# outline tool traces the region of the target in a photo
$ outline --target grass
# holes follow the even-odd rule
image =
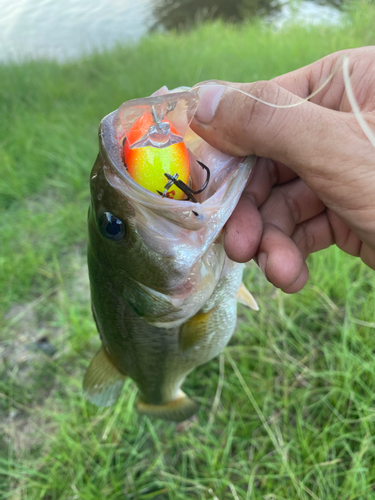
[[[82,401],[81,382],[86,368],[99,343],[91,315],[85,261],[86,213],[89,200],[88,176],[97,152],[97,127],[101,118],[128,99],[147,95],[165,83],[171,88],[213,78],[237,81],[267,79],[311,62],[335,50],[375,43],[372,6],[354,10],[349,23],[342,27],[290,25],[277,32],[258,23],[235,28],[218,23],[201,26],[187,34],[152,35],[133,46],[123,47],[64,64],[36,60],[0,66],[0,173],[0,273],[1,312],[0,357],[0,498],[12,500],[98,499],[217,500],[375,499],[375,362],[374,272],[334,247],[309,258],[311,278],[304,291],[291,297],[275,290],[252,265],[247,271],[246,282],[260,304],[259,314],[240,308],[237,333],[220,357],[193,371],[183,388],[202,404],[197,421],[182,432],[173,424],[137,416],[133,408],[137,390],[129,381],[115,407],[100,410]],[[51,357],[36,347],[35,341],[45,337],[57,352]]]

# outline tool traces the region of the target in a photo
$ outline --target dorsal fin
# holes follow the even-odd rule
[[[241,285],[237,293],[237,301],[242,304],[256,311],[259,311],[259,307],[255,299],[252,295],[247,289],[243,283],[241,283]]]

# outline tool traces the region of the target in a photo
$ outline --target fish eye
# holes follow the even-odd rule
[[[104,212],[99,220],[99,228],[101,233],[105,238],[110,239],[115,241],[119,241],[125,238],[126,234],[126,225],[119,219],[113,215],[109,212]]]

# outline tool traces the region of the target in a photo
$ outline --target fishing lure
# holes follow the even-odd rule
[[[159,99],[150,104],[150,109],[148,113],[143,105],[142,110],[143,114],[137,118],[137,114],[129,113],[129,108],[125,105],[120,116],[125,134],[123,156],[128,173],[140,186],[152,192],[157,193],[164,197],[172,198],[177,200],[186,199],[197,202],[194,195],[200,193],[206,188],[209,181],[210,173],[208,167],[198,160],[198,164],[207,171],[207,179],[202,188],[195,191],[188,185],[191,179],[190,174],[190,164],[192,160],[183,140],[183,135],[192,118],[191,109],[188,118],[188,123],[182,123],[178,120],[179,132],[171,120],[176,120],[173,116],[166,118],[166,114],[171,113],[179,101],[164,103]]]
[[[163,138],[170,133],[177,137],[177,130],[170,122],[163,118],[161,122],[157,121],[156,113],[149,113],[140,117],[131,128],[125,141],[124,148],[124,158],[127,169],[132,178],[139,184],[150,191],[159,193],[165,189],[166,179],[165,174],[178,178],[185,184],[188,182],[190,174],[190,163],[187,149],[183,141],[174,143],[166,146],[163,142]],[[185,195],[184,192],[172,183],[163,195],[175,199],[183,199]],[[145,135],[148,135],[148,145],[137,146]]]

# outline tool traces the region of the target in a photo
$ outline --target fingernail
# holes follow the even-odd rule
[[[195,118],[200,122],[204,124],[209,124],[212,120],[214,116],[221,98],[227,87],[219,84],[208,84],[203,86],[196,89],[200,99],[199,104],[197,110],[195,114]]]
[[[267,257],[266,253],[263,253],[263,252],[259,254],[257,258],[258,264],[266,278],[267,278],[266,271],[267,261]]]

